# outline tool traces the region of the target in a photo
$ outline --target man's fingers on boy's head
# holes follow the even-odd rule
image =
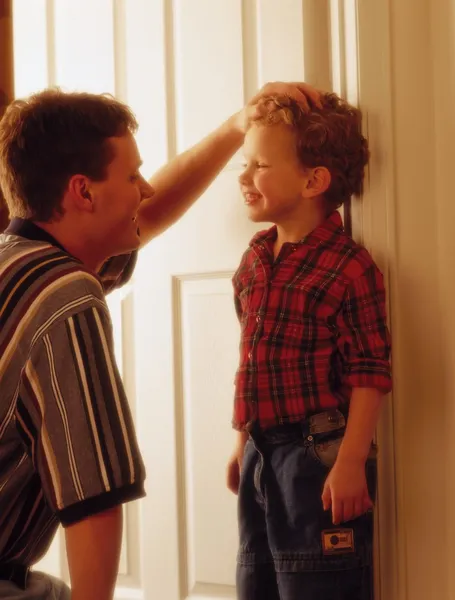
[[[293,84],[305,98],[307,104],[308,106],[308,100],[319,109],[323,108],[321,100],[322,92],[310,85],[302,82],[294,82]]]
[[[322,92],[311,86],[306,83],[295,83],[296,89],[298,89],[299,93],[304,96],[306,105],[310,108],[308,101],[312,104],[318,108],[322,109],[322,104],[321,100]]]
[[[254,105],[258,103],[261,98],[268,96],[287,96],[294,99],[307,113],[311,108],[310,103],[318,108],[322,109],[321,96],[321,92],[310,85],[303,82],[271,82],[264,85],[258,93],[250,100],[249,105]]]

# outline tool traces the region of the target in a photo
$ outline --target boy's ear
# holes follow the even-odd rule
[[[329,171],[326,167],[314,167],[316,168],[307,169],[303,193],[304,197],[310,198],[323,195],[329,188],[331,183],[331,175]]]

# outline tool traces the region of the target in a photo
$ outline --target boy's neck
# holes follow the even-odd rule
[[[276,223],[277,229],[277,238],[274,245],[274,253],[276,259],[284,243],[297,243],[322,224],[327,218],[327,212],[321,207],[315,207],[315,209],[298,218],[294,216],[287,221]]]

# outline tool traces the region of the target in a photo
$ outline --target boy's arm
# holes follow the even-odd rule
[[[357,517],[373,506],[368,494],[365,470],[365,465],[379,416],[383,396],[391,390],[390,337],[386,323],[385,294],[382,275],[375,265],[371,265],[363,274],[355,279],[348,287],[337,325],[340,336],[338,342],[345,363],[346,381],[352,388],[348,422],[345,434],[336,462],[325,483],[322,499],[325,510],[332,509],[333,522],[337,524]]]
[[[383,396],[381,392],[373,388],[355,388],[352,393],[349,411],[349,416],[345,434],[336,462],[325,483],[322,499],[325,510],[332,509],[333,524],[337,524],[356,518],[371,509],[373,505],[368,492],[365,470],[365,465],[371,446],[383,401]]]
[[[275,95],[289,95],[299,102],[305,109],[309,109],[308,101],[320,107],[320,93],[306,83],[271,83],[264,86],[260,91],[242,110],[231,117],[218,128],[190,149],[176,157],[150,179],[150,184],[154,190],[153,196],[143,201],[139,213],[139,226],[141,233],[141,246],[145,244],[177,221],[203,193],[232,156],[242,144],[248,119],[256,113],[258,101],[264,96]]]
[[[364,465],[368,457],[378,421],[384,398],[383,394],[375,388],[354,388],[352,393],[349,410],[349,416],[344,438],[339,451],[337,462],[347,464],[359,464]]]

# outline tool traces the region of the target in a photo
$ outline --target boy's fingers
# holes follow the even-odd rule
[[[337,525],[341,523],[343,518],[343,504],[338,499],[332,498],[332,520],[334,525]]]
[[[228,463],[227,474],[226,480],[228,489],[232,492],[237,495],[238,493],[240,478],[239,467],[238,463]]]
[[[353,518],[355,518],[359,517],[366,512],[364,506],[364,498],[360,497],[354,501],[354,511]]]
[[[352,520],[354,517],[355,505],[353,500],[351,499],[345,499],[342,503],[342,522],[346,522]]]
[[[368,494],[364,496],[363,501],[363,512],[367,512],[373,509],[374,505]]]
[[[324,487],[322,495],[322,500],[324,512],[330,509],[332,503],[330,487],[326,484]]]

